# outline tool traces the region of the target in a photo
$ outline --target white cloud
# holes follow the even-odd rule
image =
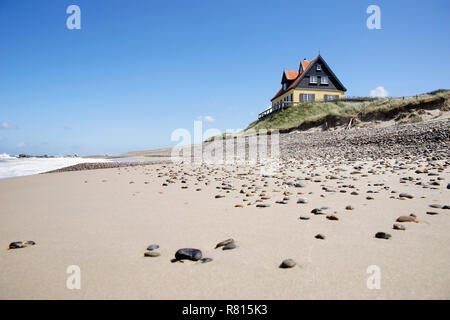
[[[1,122],[0,125],[1,128],[6,129],[12,129],[16,128],[16,126],[10,123],[6,122]]]
[[[27,145],[23,142],[21,142],[17,144],[16,147],[21,148],[26,146]]]
[[[208,116],[208,115],[204,117],[204,121],[209,122],[215,122],[215,120],[212,116]]]
[[[388,92],[383,86],[379,86],[374,89],[370,91],[370,96],[373,97],[379,97],[384,98],[382,97],[387,97],[389,93]]]
[[[198,121],[202,121],[202,120],[206,122],[215,122],[215,120],[212,116],[208,116],[208,115],[203,117],[201,116],[196,117],[197,122]]]

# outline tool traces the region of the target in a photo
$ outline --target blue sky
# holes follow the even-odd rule
[[[183,127],[193,132],[193,121],[199,117],[209,116],[210,122],[203,122],[204,128],[233,129],[244,128],[269,106],[270,100],[279,88],[283,69],[295,70],[303,58],[313,59],[319,51],[347,88],[347,95],[366,96],[378,86],[383,86],[391,96],[413,95],[441,88],[450,88],[450,48],[449,43],[450,19],[450,1],[315,1],[259,1],[231,0],[224,1],[84,0],[46,0],[0,0],[0,153],[61,154],[102,154],[163,147],[174,145],[170,138],[173,130]],[[76,3],[81,9],[81,30],[69,30],[66,26],[66,7]],[[366,27],[367,7],[373,3],[381,8],[381,30],[370,30]]]

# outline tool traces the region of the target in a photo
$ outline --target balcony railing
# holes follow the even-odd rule
[[[258,119],[259,119],[263,118],[272,113],[280,111],[288,108],[294,106],[302,104],[303,103],[298,102],[288,101],[283,101],[285,102],[280,102],[280,103],[272,107],[270,107],[265,110],[258,115]]]

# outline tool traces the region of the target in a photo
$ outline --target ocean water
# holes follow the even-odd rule
[[[4,153],[0,155],[0,179],[31,175],[37,174],[70,166],[81,163],[106,162],[111,162],[114,160],[81,158],[60,157],[54,158],[19,158],[13,157]]]

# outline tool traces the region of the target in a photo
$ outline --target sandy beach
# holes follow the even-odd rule
[[[449,210],[438,206],[449,205],[449,174],[448,158],[418,156],[366,160],[324,159],[283,160],[278,171],[268,176],[261,176],[258,166],[213,166],[186,164],[160,164],[54,173],[0,180],[0,299],[448,299],[450,295],[450,227]],[[211,262],[171,262],[177,250],[185,247],[201,249],[204,257],[213,258]],[[70,290],[66,287],[67,267],[75,264],[81,269],[81,290]],[[380,269],[380,289],[368,289],[368,267],[374,265]],[[396,218],[416,214],[419,223],[401,222],[407,230],[393,230]],[[20,249],[8,250],[9,242],[33,239],[37,245]],[[217,243],[232,237],[238,248],[231,250],[214,249]],[[143,257],[149,244],[159,244],[160,257]],[[295,260],[296,266],[289,269],[279,269],[280,262],[289,258]],[[391,234],[391,239],[375,239],[377,231]],[[324,235],[325,239],[314,238],[318,234]],[[333,214],[338,220],[329,219]]]

